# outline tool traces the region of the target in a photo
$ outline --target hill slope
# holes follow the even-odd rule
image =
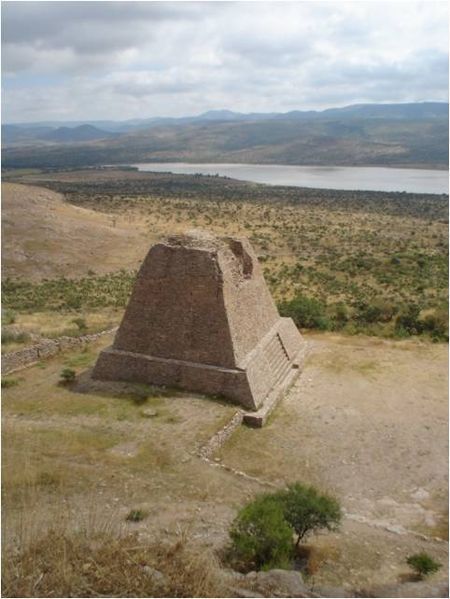
[[[22,277],[27,279],[36,280],[46,277],[64,276],[73,277],[85,275],[91,270],[99,274],[114,271],[123,267],[137,266],[148,248],[150,242],[134,227],[125,224],[115,227],[113,219],[101,213],[65,203],[61,195],[47,189],[24,185],[6,183],[2,184],[2,227],[3,277]]]
[[[6,148],[3,153],[3,166],[9,168],[26,167],[74,167],[90,165],[161,161],[216,162],[307,165],[367,165],[448,167],[448,104],[426,103],[401,105],[362,105],[319,112],[293,112],[285,114],[247,115],[225,111],[217,111],[194,117],[179,119],[156,119],[135,123],[133,130],[104,139],[94,139],[85,143],[57,145],[36,148],[24,147]],[[44,137],[55,136],[55,131],[44,133]]]
[[[50,131],[44,134],[41,138],[51,141],[58,142],[79,142],[96,140],[111,137],[113,134],[103,131],[92,125],[85,124],[74,128],[66,127],[60,127],[55,130]]]

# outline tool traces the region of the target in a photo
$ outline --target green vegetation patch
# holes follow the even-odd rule
[[[55,279],[45,280],[40,283],[34,283],[27,281],[7,279],[2,283],[3,301],[5,308],[13,308],[18,311],[27,311],[31,312],[61,310],[78,310],[82,308],[125,307],[135,279],[135,273],[122,270],[118,272],[101,276],[90,276],[75,280],[62,277]],[[80,331],[79,322],[77,326]]]
[[[254,569],[291,568],[293,559],[298,546],[305,536],[319,529],[335,530],[339,527],[342,516],[340,505],[334,497],[321,493],[315,488],[297,482],[278,492],[260,495],[241,509],[232,524],[230,530],[231,546],[229,550],[230,561],[244,571]],[[295,547],[292,540],[294,531],[297,536]]]

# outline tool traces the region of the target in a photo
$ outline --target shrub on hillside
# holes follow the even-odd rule
[[[409,304],[400,312],[395,321],[395,329],[397,333],[411,335],[420,334],[423,329],[423,323],[419,320],[420,308],[417,304]]]
[[[72,323],[75,324],[80,332],[84,332],[88,329],[87,324],[85,319],[80,317],[79,317],[72,319]]]
[[[412,568],[418,577],[422,579],[422,578],[437,571],[441,568],[441,564],[437,562],[430,556],[426,552],[422,552],[409,556],[406,561],[408,565]]]
[[[15,386],[19,384],[19,380],[14,378],[2,378],[1,381],[1,388],[10,388]]]
[[[422,327],[423,331],[429,333],[433,339],[438,340],[448,341],[448,315],[444,310],[438,311],[432,314],[428,314],[422,321]]]
[[[349,322],[350,316],[348,308],[346,304],[342,302],[338,302],[330,306],[330,316],[333,326],[333,330],[337,330],[341,329]]]
[[[326,330],[330,328],[330,322],[326,314],[326,306],[317,299],[299,295],[289,301],[284,301],[279,304],[279,311],[281,316],[291,317],[298,328],[309,328],[313,329]]]
[[[391,321],[395,312],[395,308],[388,302],[379,301],[374,303],[362,304],[359,308],[357,318],[360,323],[368,323],[370,324],[379,322],[384,323]]]

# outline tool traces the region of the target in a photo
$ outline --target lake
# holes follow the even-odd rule
[[[141,171],[170,172],[181,174],[191,174],[200,173],[206,175],[215,175],[226,176],[235,179],[273,185],[281,185],[328,189],[380,191],[422,193],[449,194],[449,171],[437,170],[375,167],[303,166],[234,164],[199,164],[177,163],[142,163],[130,165],[136,167]]]

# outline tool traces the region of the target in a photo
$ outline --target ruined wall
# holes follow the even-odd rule
[[[225,272],[223,290],[224,302],[234,354],[235,366],[241,367],[244,359],[249,354],[280,318],[273,299],[266,285],[257,257],[254,253],[248,241],[244,239],[225,239],[230,249],[226,247],[219,253],[219,262]]]
[[[61,352],[78,347],[83,346],[117,330],[117,327],[108,330],[93,334],[85,335],[78,337],[69,337],[63,336],[56,339],[45,339],[35,345],[21,349],[16,351],[3,354],[1,360],[3,374],[8,374],[26,367],[41,360],[55,355]]]

